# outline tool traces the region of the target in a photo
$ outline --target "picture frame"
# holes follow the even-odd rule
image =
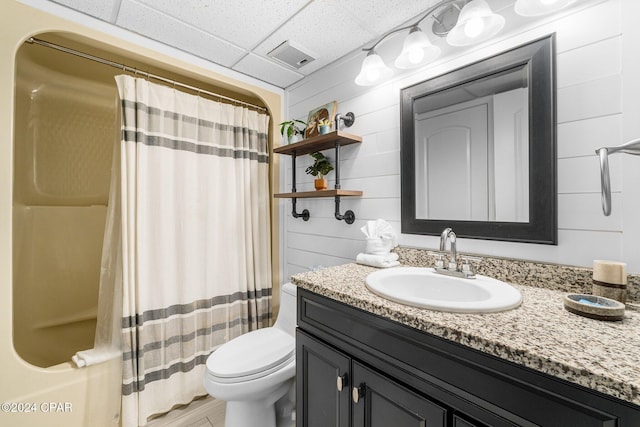
[[[309,111],[306,130],[305,131],[305,139],[307,139],[319,135],[318,123],[320,120],[327,119],[330,121],[333,121],[337,110],[337,101],[333,101],[313,109]]]

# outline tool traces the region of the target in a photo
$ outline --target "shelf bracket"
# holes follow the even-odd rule
[[[334,215],[337,220],[343,220],[348,224],[353,224],[355,221],[355,215],[353,211],[352,210],[348,210],[343,214],[345,215],[340,214],[340,196],[335,196],[335,211]]]
[[[301,218],[305,221],[309,221],[310,216],[309,210],[305,209],[300,213],[297,212],[296,202],[297,204],[297,198],[293,197],[292,200],[292,216],[295,218]],[[296,185],[296,153],[294,152],[291,157],[292,159],[292,191],[293,193],[297,192]]]
[[[344,115],[337,113],[334,118],[335,126],[335,130],[339,130],[340,126],[340,121],[342,121],[345,127],[351,127],[353,124],[355,120],[355,116],[353,112],[349,112]]]
[[[304,221],[308,221],[310,217],[310,213],[309,213],[308,209],[305,209],[300,213],[297,212],[296,203],[297,198],[293,197],[295,198],[292,198],[292,216],[295,218],[299,218],[301,217]]]
[[[355,216],[354,212],[350,210],[346,211],[344,215],[340,214],[340,196],[335,196],[335,208],[334,217],[338,220],[344,220],[348,224],[353,224],[355,220]],[[340,179],[340,168],[339,164],[340,160],[340,149],[341,145],[340,142],[336,142],[335,145],[335,189],[338,190],[341,188]],[[336,120],[338,120],[338,115],[336,115]],[[351,113],[347,113],[349,114],[354,115]]]

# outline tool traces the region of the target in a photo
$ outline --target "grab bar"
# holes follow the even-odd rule
[[[601,188],[602,208],[605,216],[609,216],[611,212],[611,198],[610,177],[608,159],[608,155],[618,152],[635,155],[640,155],[640,139],[636,139],[619,146],[613,147],[601,147],[595,151],[600,160],[601,180]]]

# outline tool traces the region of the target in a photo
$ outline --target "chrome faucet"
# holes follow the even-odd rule
[[[465,256],[461,257],[464,261],[462,268],[458,268],[457,259],[456,234],[451,228],[446,228],[441,234],[439,252],[432,255],[438,256],[434,270],[437,273],[457,277],[472,279],[476,277],[471,267],[470,261],[481,261],[477,258]],[[450,243],[450,257],[447,268],[444,267],[444,262],[443,257],[446,251],[446,244],[448,240]]]
[[[457,270],[456,256],[457,258],[456,241],[456,235],[454,231],[450,228],[445,228],[441,234],[439,251],[446,252],[446,243],[448,239],[450,242],[450,258],[448,268],[450,270]]]

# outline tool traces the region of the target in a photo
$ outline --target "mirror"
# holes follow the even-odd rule
[[[403,233],[439,235],[444,228],[451,226],[459,237],[551,244],[557,244],[555,114],[554,37],[550,36],[401,90],[401,200]]]

